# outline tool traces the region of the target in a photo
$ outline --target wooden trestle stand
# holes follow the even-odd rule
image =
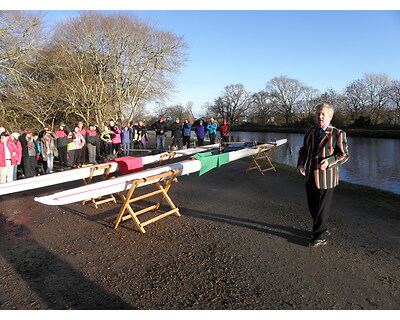
[[[114,223],[114,229],[117,229],[121,222],[130,219],[132,219],[141,233],[145,233],[146,232],[144,228],[147,225],[157,221],[169,215],[174,214],[179,217],[180,216],[179,209],[174,204],[168,194],[168,192],[179,170],[177,169],[165,173],[145,178],[134,180],[126,196],[120,195],[124,198],[124,202]],[[160,194],[161,194],[159,201],[154,205],[135,212],[130,205],[131,203],[154,196]],[[139,222],[138,216],[149,211],[156,213],[164,198],[171,208],[172,209],[144,222]],[[139,184],[152,181],[156,181],[155,184],[157,186],[158,190],[133,198],[132,197],[136,189]],[[165,187],[163,187],[162,182],[166,182]],[[127,210],[128,214],[124,215]]]
[[[87,179],[83,178],[84,184],[86,185],[91,183],[95,172],[98,170],[104,170],[104,172],[101,179],[105,180],[109,179],[110,170],[111,168],[111,164],[105,164],[103,165],[97,166],[92,168],[89,176]],[[82,205],[85,205],[86,202],[90,201],[95,205],[96,209],[97,209],[99,205],[104,203],[111,202],[111,201],[115,203],[116,203],[116,199],[112,193],[108,198],[105,198],[101,197],[84,200],[82,201]]]
[[[256,169],[257,169],[263,176],[266,171],[272,170],[276,171],[276,170],[270,159],[271,155],[273,154],[277,147],[276,145],[274,146],[263,147],[259,149],[259,150],[256,155],[251,156],[252,160],[245,172],[246,174],[250,171]],[[266,167],[262,167],[264,164]]]
[[[172,163],[173,160],[176,155],[176,153],[174,152],[173,152],[166,154],[162,154],[160,157],[158,164],[158,166],[161,166],[165,160],[168,164]],[[157,167],[157,164],[156,165]]]
[[[158,164],[158,166],[161,166],[165,161],[167,164],[171,164],[173,161],[177,153],[173,152],[172,152],[165,154],[161,155]],[[175,177],[174,180],[174,182],[178,182],[178,178]],[[156,165],[157,167],[157,164]]]

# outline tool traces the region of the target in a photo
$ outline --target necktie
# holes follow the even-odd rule
[[[321,141],[324,135],[324,130],[322,128],[318,128],[320,129],[317,129],[316,134],[316,136],[318,143]]]

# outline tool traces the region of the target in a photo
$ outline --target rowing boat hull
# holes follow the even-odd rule
[[[191,159],[142,171],[103,181],[68,190],[42,197],[35,197],[35,201],[49,205],[61,205],[78,202],[88,199],[95,198],[111,194],[125,191],[130,189],[133,181],[139,179],[146,178],[157,175],[177,169],[179,170],[177,176],[187,175],[201,170],[201,163],[199,160]],[[229,152],[229,162],[235,161],[239,159],[251,156],[257,154],[259,147],[266,146],[275,146],[271,144],[265,144],[255,147]],[[278,141],[276,145],[280,145],[286,143],[286,139]],[[153,183],[155,181],[139,184],[138,187]]]
[[[104,164],[95,165],[48,174],[30,178],[23,179],[3,184],[0,184],[0,195],[9,194],[29,190],[36,189],[49,186],[78,180],[88,178],[91,172],[92,168],[99,166],[104,166]],[[176,151],[173,152],[176,153],[175,158],[192,155],[197,153],[206,151],[212,149],[218,148],[220,144],[214,144],[196,148],[192,148]],[[143,165],[146,165],[158,162],[162,155],[168,154],[168,151],[160,154],[147,156],[142,157]],[[110,173],[119,172],[118,162],[108,162],[105,164],[111,164]],[[98,176],[103,174],[104,170],[98,170],[94,172],[94,176]]]

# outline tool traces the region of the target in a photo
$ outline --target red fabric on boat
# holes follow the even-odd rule
[[[114,159],[114,161],[118,163],[120,174],[124,175],[136,172],[143,170],[143,164],[142,157],[136,157],[126,156],[128,157],[123,157]]]

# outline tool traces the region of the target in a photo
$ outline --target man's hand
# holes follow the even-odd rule
[[[298,173],[304,176],[305,176],[305,171],[304,167],[298,167],[297,170]]]
[[[326,170],[329,164],[327,159],[324,159],[324,161],[323,159],[319,165],[319,168],[322,170]]]

